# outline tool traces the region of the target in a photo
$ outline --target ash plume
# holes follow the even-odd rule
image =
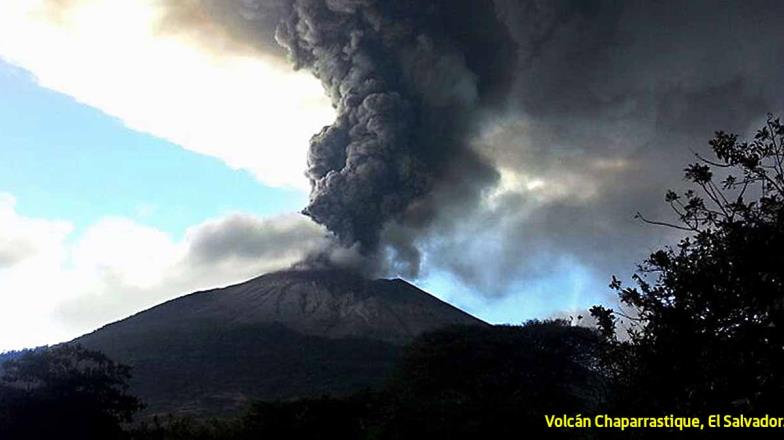
[[[635,211],[663,219],[669,214],[661,196],[665,189],[681,186],[681,169],[718,129],[742,133],[758,126],[768,112],[779,113],[783,107],[784,37],[777,18],[784,14],[784,3],[774,0],[716,1],[502,0],[185,0],[171,5],[167,30],[199,35],[222,34],[233,46],[201,37],[198,41],[212,48],[249,47],[282,63],[285,51],[296,68],[310,71],[321,80],[338,113],[335,122],[312,138],[307,173],[313,187],[306,213],[335,234],[339,241],[310,256],[304,265],[349,265],[360,271],[415,276],[419,267],[447,273],[485,295],[512,293],[520,286],[546,280],[548,286],[577,271],[586,286],[604,286],[610,273],[629,272],[648,251],[673,238],[633,220]],[[277,43],[270,36],[276,26]]]
[[[389,221],[405,222],[412,208],[455,170],[469,167],[482,169],[477,175],[494,175],[467,146],[466,138],[472,129],[472,114],[480,105],[490,101],[502,74],[500,65],[485,54],[499,54],[499,38],[488,31],[494,16],[491,2],[445,2],[346,0],[294,0],[276,33],[276,40],[287,49],[295,68],[307,68],[320,79],[337,112],[337,120],[311,138],[307,172],[312,188],[309,205],[302,211],[335,234],[343,247],[358,246],[359,254],[371,256],[378,250],[381,231]],[[473,39],[471,27],[479,28],[485,38]]]

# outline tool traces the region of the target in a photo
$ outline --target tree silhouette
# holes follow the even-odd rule
[[[100,352],[87,350],[77,345],[62,345],[28,352],[20,357],[6,362],[3,366],[3,374],[0,380],[0,439],[48,439],[55,438],[108,439],[123,438],[121,423],[130,421],[132,414],[141,407],[138,400],[127,393],[127,381],[130,377],[129,367],[115,363]]]
[[[622,343],[615,336],[615,327],[619,319],[619,312],[596,306],[592,311],[605,338],[606,369],[620,386],[618,406],[634,412],[695,414],[737,411],[762,413],[784,408],[780,398],[784,385],[784,271],[784,128],[779,120],[769,116],[767,122],[750,141],[742,142],[737,135],[718,132],[710,142],[715,160],[697,155],[697,161],[685,168],[685,177],[695,187],[681,194],[669,190],[665,197],[679,220],[673,223],[649,220],[637,214],[645,222],[682,229],[687,235],[676,245],[656,251],[642,263],[633,278],[636,286],[626,287],[614,277],[610,286],[618,292],[621,302],[634,311],[622,320],[628,324],[629,340]]]
[[[441,438],[462,439],[519,437],[521,433],[576,438],[590,433],[545,431],[544,414],[586,414],[599,408],[604,398],[601,379],[596,371],[598,335],[591,329],[571,326],[565,321],[552,321],[531,321],[522,326],[455,327],[423,335],[410,346],[388,391],[391,403],[382,438]]]

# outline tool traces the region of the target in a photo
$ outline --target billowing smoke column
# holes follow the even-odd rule
[[[469,116],[487,93],[483,84],[483,69],[493,69],[492,61],[484,58],[479,47],[461,45],[459,36],[473,32],[466,26],[486,26],[481,17],[492,16],[492,5],[487,2],[440,2],[417,0],[293,0],[276,33],[277,42],[286,48],[296,68],[308,68],[321,80],[337,112],[336,121],[311,138],[307,174],[312,186],[309,204],[303,212],[333,232],[345,248],[357,244],[362,255],[371,255],[378,249],[381,230],[388,221],[402,219],[416,202],[423,199],[444,176],[461,163],[479,162],[464,143],[471,125]],[[469,49],[478,52],[474,60],[467,60],[466,53]],[[498,45],[488,40],[497,53]]]

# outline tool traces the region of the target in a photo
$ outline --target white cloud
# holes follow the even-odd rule
[[[14,198],[3,194],[0,198],[0,228],[3,232],[0,239],[0,254],[6,256],[4,264],[0,266],[0,349],[23,346],[28,344],[44,342],[40,336],[44,334],[59,335],[56,325],[43,317],[53,312],[52,302],[47,300],[47,295],[55,288],[69,283],[64,273],[58,269],[62,267],[65,257],[65,239],[72,229],[71,225],[65,222],[25,218],[16,214]],[[43,295],[30,294],[34,291]]]
[[[50,0],[4,0],[0,5],[0,58],[30,71],[42,86],[71,96],[120,119],[131,128],[163,138],[190,150],[219,158],[232,167],[250,170],[261,182],[275,186],[307,187],[304,176],[306,152],[310,136],[334,119],[334,113],[318,81],[305,72],[293,72],[285,63],[250,52],[220,52],[206,48],[189,36],[162,33],[159,28],[165,16],[163,4],[155,0],[70,0],[65,7]]]
[[[0,230],[4,231],[0,245],[0,255],[17,255],[20,248],[24,249],[23,258],[8,259],[0,269],[0,351],[64,341],[169,299],[194,291],[232,284],[269,271],[285,268],[302,258],[307,252],[325,245],[324,230],[303,216],[291,214],[264,219],[244,214],[234,214],[211,220],[188,229],[183,239],[177,241],[157,229],[123,218],[106,218],[87,228],[84,233],[74,236],[72,226],[65,222],[25,217],[16,212],[12,196],[0,195]]]
[[[163,280],[168,270],[183,258],[184,250],[164,233],[153,228],[137,224],[130,219],[120,218],[107,218],[90,227],[71,250],[72,261],[77,265],[74,269],[85,272],[93,271],[98,276],[104,279],[111,279],[117,283],[144,288],[154,286]]]
[[[39,260],[43,258],[56,260],[60,256],[46,253],[53,248],[52,244],[61,242],[67,234],[71,232],[72,227],[69,223],[60,221],[33,220],[23,221],[16,215],[15,210],[16,199],[9,194],[0,193],[0,231],[4,231],[0,236],[0,269],[16,265],[36,257]]]

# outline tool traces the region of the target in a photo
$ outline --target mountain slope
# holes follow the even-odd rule
[[[350,273],[338,271],[286,271],[264,275],[237,285],[183,296],[104,327],[74,341],[90,348],[102,351],[114,359],[133,366],[132,390],[148,402],[150,413],[168,412],[223,413],[234,411],[249,399],[277,399],[329,393],[344,393],[380,383],[388,373],[398,355],[401,345],[424,332],[454,324],[485,325],[481,321],[401,280],[367,280]]]

